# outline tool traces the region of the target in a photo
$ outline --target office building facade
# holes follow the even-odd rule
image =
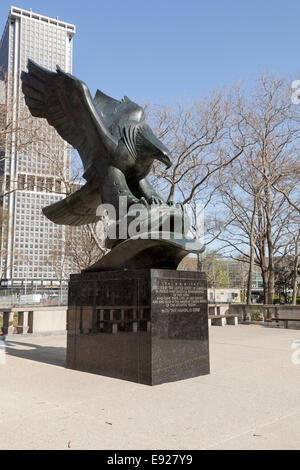
[[[72,73],[72,43],[75,32],[74,25],[12,6],[0,43],[1,89],[1,105],[7,107],[7,118],[14,124],[12,132],[8,133],[0,149],[6,157],[1,159],[2,201],[5,223],[2,223],[1,270],[1,285],[11,287],[46,287],[58,285],[61,281],[54,266],[59,260],[51,261],[53,247],[57,248],[55,253],[63,252],[64,228],[53,224],[42,214],[42,208],[57,201],[65,196],[70,170],[70,148],[43,119],[24,118],[28,112],[21,89],[20,75],[22,71],[27,69],[27,62],[29,58],[54,72],[57,64],[68,73]]]

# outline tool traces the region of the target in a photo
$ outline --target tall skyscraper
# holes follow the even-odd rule
[[[0,44],[0,86],[1,109],[6,106],[7,115],[13,124],[0,149],[6,156],[1,161],[1,174],[3,182],[3,213],[7,223],[3,223],[1,258],[2,268],[1,285],[16,287],[45,286],[57,285],[60,281],[58,272],[55,266],[59,259],[51,262],[51,250],[56,246],[58,254],[64,241],[64,228],[53,225],[42,213],[42,208],[64,197],[70,169],[70,149],[48,124],[45,120],[38,119],[24,120],[23,116],[26,108],[21,87],[20,75],[27,67],[27,59],[32,59],[41,65],[54,71],[57,64],[68,73],[72,73],[72,40],[75,33],[74,25],[15,7],[11,8]]]

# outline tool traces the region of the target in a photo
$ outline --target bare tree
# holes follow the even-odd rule
[[[45,258],[45,263],[51,267],[55,274],[57,280],[58,280],[60,288],[60,301],[62,301],[62,296],[63,288],[64,284],[68,281],[70,272],[69,262],[68,255],[68,243],[65,237],[65,233],[62,231],[56,235],[56,241],[50,249],[49,255]]]
[[[67,246],[66,248],[69,262],[72,272],[78,272],[89,267],[98,261],[107,251],[104,247],[104,241],[99,235],[97,224],[92,224],[76,228],[67,227]]]
[[[297,296],[299,288],[298,278],[300,259],[299,247],[300,241],[300,235],[299,226],[300,218],[297,211],[296,213],[295,211],[294,218],[290,220],[290,226],[284,239],[282,243],[282,249],[280,255],[279,262],[286,266],[290,273],[291,282],[292,298],[292,304],[296,306],[297,300]]]
[[[298,269],[300,261],[299,245],[300,241],[300,235],[298,231],[298,234],[293,237],[293,252],[294,257],[293,262],[293,285],[292,290],[293,288],[292,303],[294,305],[296,305],[297,301],[297,296],[299,287],[298,284]]]
[[[229,211],[234,217],[234,221],[227,230],[227,236],[222,236],[223,242],[227,238],[227,245],[232,247],[232,252],[249,260],[248,302],[251,283],[251,275],[253,264],[258,264],[261,268],[264,285],[265,302],[272,303],[274,295],[274,277],[276,258],[285,242],[285,236],[289,229],[294,212],[296,203],[290,204],[289,199],[294,201],[297,185],[297,178],[293,175],[297,174],[299,146],[298,142],[300,134],[298,109],[291,103],[288,86],[284,80],[271,76],[261,76],[258,85],[252,96],[247,99],[239,94],[235,100],[234,113],[240,117],[239,133],[247,144],[244,149],[242,158],[232,163],[229,170],[219,174],[219,180],[224,182],[225,173],[227,183],[222,185],[221,190],[223,201]],[[241,136],[235,134],[234,139]]]
[[[218,183],[217,175],[219,171],[225,168],[236,160],[242,155],[245,144],[241,139],[234,145],[227,145],[231,140],[231,132],[236,132],[239,124],[232,112],[232,91],[221,90],[213,93],[202,100],[187,106],[178,103],[173,106],[164,105],[152,108],[150,113],[155,129],[171,152],[173,156],[173,166],[168,170],[158,163],[154,167],[152,178],[168,201],[176,200],[190,205],[192,218],[192,233],[195,238],[199,238],[199,217],[202,217],[202,211],[205,210],[205,241],[207,245],[215,241],[231,218],[225,219],[220,211],[212,212],[212,208],[218,197]],[[201,267],[201,260],[199,256],[199,270]]]
[[[64,284],[69,280],[70,273],[78,273],[96,263],[106,251],[103,247],[103,241],[100,237],[96,224],[77,227],[64,227],[56,236],[55,242],[50,247],[49,254],[44,261],[55,272],[56,278],[59,281],[61,296]]]

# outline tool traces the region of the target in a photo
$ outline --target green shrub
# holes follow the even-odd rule
[[[255,321],[261,321],[261,317],[260,312],[259,310],[252,310],[252,319]]]

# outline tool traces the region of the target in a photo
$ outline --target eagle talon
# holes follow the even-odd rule
[[[185,208],[183,203],[176,203],[175,206],[179,208],[183,213],[185,210]]]
[[[166,203],[161,199],[157,197],[153,196],[152,196],[150,200],[148,201],[150,204],[151,205],[163,205]]]
[[[140,203],[146,206],[146,208],[149,208],[149,204],[150,205],[147,200],[143,197],[139,200],[139,204]]]

